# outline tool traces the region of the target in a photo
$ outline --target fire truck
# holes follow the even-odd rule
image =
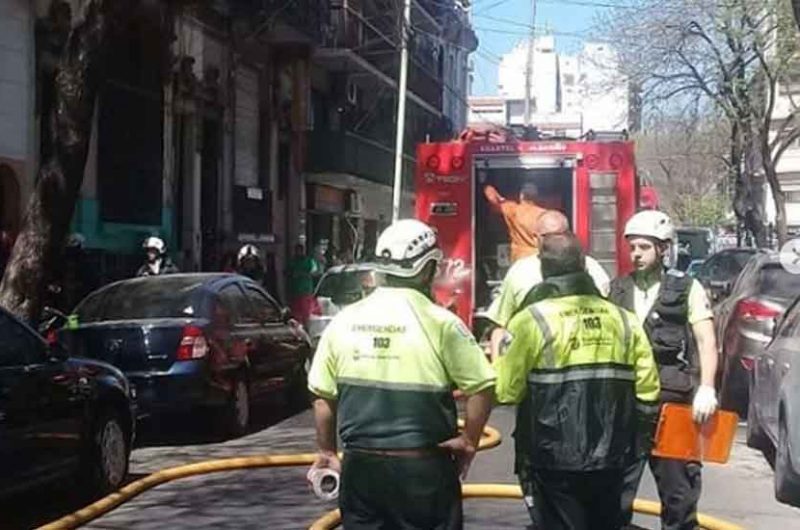
[[[468,130],[455,141],[418,144],[415,177],[416,217],[435,228],[445,257],[434,288],[434,295],[438,303],[451,309],[470,325],[492,301],[492,291],[498,287],[511,264],[508,231],[502,215],[492,208],[484,193],[485,186],[493,186],[506,200],[516,200],[523,185],[530,182],[536,185],[539,205],[564,212],[570,220],[572,229],[583,243],[585,250],[602,264],[611,276],[629,271],[631,266],[623,233],[624,222],[637,210],[639,186],[635,168],[633,143],[620,134],[610,138],[518,140],[511,132],[478,134]]]

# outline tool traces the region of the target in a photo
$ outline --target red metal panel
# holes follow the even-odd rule
[[[440,144],[420,144],[417,149],[416,192],[416,216],[437,230],[440,245],[445,257],[438,272],[434,288],[434,295],[438,303],[452,310],[470,325],[473,308],[473,193],[471,164],[466,142],[452,142]]]

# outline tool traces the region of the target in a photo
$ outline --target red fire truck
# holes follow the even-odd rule
[[[417,149],[417,164],[415,177],[416,217],[437,229],[445,258],[435,289],[436,301],[453,310],[468,324],[491,302],[493,288],[499,285],[510,265],[508,232],[502,215],[493,210],[484,195],[484,187],[491,185],[509,200],[516,200],[523,184],[535,182],[541,205],[561,210],[570,218],[573,229],[589,254],[603,264],[611,276],[631,269],[623,233],[624,222],[635,212],[639,193],[634,160],[634,144],[620,137],[606,140],[551,140],[519,141],[511,134],[472,134],[469,130],[456,141],[420,144]]]

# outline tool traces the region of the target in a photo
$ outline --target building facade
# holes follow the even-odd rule
[[[36,15],[32,5],[26,0],[0,0],[0,231],[13,236],[18,232],[25,201],[33,186],[37,158],[35,149],[36,125],[34,118],[36,101],[34,27]]]
[[[183,271],[220,270],[228,266],[241,244],[255,243],[265,258],[269,286],[283,298],[286,267],[297,243],[349,260],[369,255],[381,228],[390,223],[399,63],[398,4],[385,0],[298,0],[288,3],[277,0],[218,0],[204,3],[165,3],[128,17],[108,44],[112,58],[99,90],[83,185],[71,229],[84,236],[87,258],[105,281],[131,276],[143,257],[141,242],[152,234],[165,240],[172,258]],[[43,80],[53,68],[81,2],[77,0],[0,0],[0,183],[3,230],[17,231],[35,177],[42,138],[40,124]],[[414,0],[404,161],[404,209],[410,213],[413,197],[411,188],[415,146],[420,141],[448,138],[466,122],[469,53],[478,47],[464,4],[434,0]]]

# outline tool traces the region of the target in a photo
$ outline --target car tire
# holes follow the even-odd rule
[[[754,400],[750,399],[748,406],[746,439],[747,445],[752,448],[762,451],[767,457],[766,450],[772,445],[762,427],[758,421],[758,417],[755,411]],[[753,395],[753,390],[754,384],[751,377],[750,386],[751,390],[750,394]]]
[[[789,452],[788,435],[785,418],[781,415],[779,422],[779,429],[778,444],[776,452],[775,465],[775,495],[777,500],[784,503],[800,507],[800,476],[791,466],[791,460]]]
[[[287,399],[292,409],[299,410],[303,410],[308,407],[310,401],[307,386],[308,374],[310,369],[311,359],[305,359],[298,367],[288,388],[288,394]]]
[[[81,467],[81,475],[87,492],[92,495],[104,495],[119,488],[124,482],[128,472],[130,452],[130,440],[122,417],[112,410],[105,410],[98,415],[92,426],[84,458]]]
[[[234,380],[232,389],[226,405],[222,413],[222,424],[224,425],[226,433],[235,437],[241,436],[247,433],[250,423],[251,408],[249,387],[246,378],[241,377]]]
[[[736,396],[731,388],[730,378],[734,376],[730,373],[728,362],[725,362],[720,391],[720,409],[736,412],[743,421],[747,417],[749,406],[749,399],[745,396]]]

